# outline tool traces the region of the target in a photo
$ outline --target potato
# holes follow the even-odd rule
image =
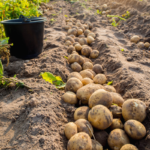
[[[71,35],[72,34],[76,36],[77,34],[77,29],[73,28],[74,29],[69,29],[68,31],[68,35]]]
[[[83,25],[79,27],[80,30],[81,28],[84,33],[85,29]]]
[[[77,119],[79,120],[75,121],[75,123],[77,126],[78,133],[79,132],[83,132],[87,133],[91,138],[93,134],[93,128],[91,124],[89,123],[90,122],[85,119]]]
[[[72,22],[68,22],[67,25],[72,26],[73,26],[73,23]]]
[[[71,20],[68,18],[64,21],[69,22]]]
[[[113,119],[113,121],[110,127],[111,130],[118,129],[123,129],[124,127],[124,126],[121,120],[119,119]]]
[[[111,92],[116,92],[116,89],[112,86],[110,85],[106,85],[104,86],[106,91]]]
[[[94,135],[97,141],[102,144],[103,147],[106,147],[107,144],[108,134],[107,132],[103,130],[104,131],[98,131],[94,132]]]
[[[140,42],[137,44],[138,48],[143,49],[144,47],[144,42]]]
[[[76,43],[73,43],[74,48],[76,44],[80,44],[78,42],[74,42]]]
[[[86,37],[82,34],[82,35],[77,36],[80,38],[84,38]]]
[[[78,133],[71,137],[71,138],[68,143],[67,148],[67,150],[92,150],[92,142],[90,137],[87,133],[81,132],[79,133]]]
[[[74,39],[76,37],[72,34],[68,36],[70,36],[70,37]]]
[[[93,42],[94,42],[94,38],[91,36],[87,36],[87,43],[90,44]]]
[[[138,43],[140,39],[141,38],[137,35],[134,35],[133,37],[132,35],[131,42]]]
[[[79,43],[80,38],[76,37],[75,39],[74,37],[75,42],[78,42]]]
[[[83,31],[82,29],[78,29],[77,32],[78,37],[80,35],[82,35]]]
[[[68,61],[70,63],[78,62],[81,66],[84,62],[84,59],[79,55],[75,54],[71,54],[70,56],[69,54]]]
[[[85,23],[89,26],[89,29],[92,29],[93,27],[92,23],[90,22]]]
[[[97,74],[94,78],[94,80],[93,78],[94,83],[99,84],[105,84],[107,80],[106,76],[103,74]]]
[[[93,64],[89,62],[85,62],[83,65],[83,70],[88,69],[92,69],[93,68]]]
[[[140,122],[144,121],[144,120],[146,117],[146,106],[144,102],[137,99],[129,99],[125,101],[122,106],[122,115],[125,121],[130,120],[128,119],[133,119],[138,121]]]
[[[113,103],[119,105],[117,106],[122,106],[124,102],[124,100],[121,96],[120,94],[114,92],[110,92],[111,95],[113,100]]]
[[[113,119],[112,113],[110,112],[108,108],[102,105],[97,105],[93,107],[92,108],[89,112],[88,116],[88,120],[92,125],[94,127],[98,129],[103,130],[107,129],[112,123]]]
[[[79,55],[79,53],[75,51],[73,51],[72,54],[76,54]]]
[[[84,30],[88,30],[89,28],[89,26],[85,24],[82,26],[86,29]]]
[[[103,68],[100,64],[96,64],[93,66],[93,70],[96,74],[103,73]]]
[[[87,36],[91,31],[87,29],[84,31],[84,34],[87,38]]]
[[[150,47],[150,43],[149,42],[145,42],[147,43],[144,43],[144,47],[149,48]]]
[[[130,143],[129,139],[124,130],[120,129],[116,129],[112,131],[111,131],[108,138],[108,143],[109,147],[113,150],[120,150],[122,146],[126,144],[130,144]]]
[[[67,103],[72,104],[76,104],[78,101],[75,93],[71,92],[72,91],[68,91],[62,96],[62,100]]]
[[[97,141],[92,139],[92,150],[103,150],[103,146]]]
[[[79,63],[75,62],[71,64],[71,69],[76,72],[80,72],[82,69],[81,65]]]
[[[97,105],[102,105],[108,107],[110,107],[113,101],[110,93],[104,90],[104,89],[100,89],[96,91],[90,96],[89,101],[89,107],[91,108]]]
[[[66,47],[67,46],[73,45],[72,44],[68,39],[65,43]]]
[[[90,71],[84,70],[80,72],[80,74],[82,77],[83,78],[87,78],[87,77],[91,79],[93,79],[94,76],[93,75]]]
[[[90,58],[94,59],[98,57],[99,55],[99,51],[97,50],[93,50],[90,55]]]
[[[82,78],[83,79],[81,75],[79,75],[81,74],[77,72],[73,72],[69,74],[68,79],[68,80],[73,77],[77,78],[78,79],[82,82]]]
[[[68,36],[65,38],[65,42],[68,41],[69,41],[73,44],[75,42],[73,38],[70,36],[72,35]]]
[[[64,28],[66,30],[70,29],[72,27],[69,25],[65,25]]]
[[[93,75],[94,78],[95,76],[96,75],[94,71],[90,69],[85,69],[88,71],[92,73]]]
[[[103,86],[96,84],[90,83],[92,84],[88,84],[84,86],[77,91],[77,95],[76,93],[78,99],[80,99],[83,104],[88,104],[88,101],[90,97],[92,94],[93,93],[97,90],[99,89],[103,89]]]
[[[91,32],[86,36],[92,36],[94,39],[96,37],[95,33]]]
[[[79,119],[84,119],[88,120],[88,114],[90,109],[88,108],[90,107],[84,106],[77,108],[74,113],[74,119],[75,121]]]
[[[68,48],[67,52],[71,54],[74,50],[75,52],[75,47],[71,45],[68,47]]]
[[[92,51],[92,49],[88,46],[84,47],[82,47],[81,54],[87,57],[89,57]]]
[[[80,44],[83,45],[87,45],[87,39],[85,38],[80,38],[79,41]]]
[[[80,44],[76,44],[75,47],[76,51],[81,51],[82,47]]]
[[[65,136],[66,136],[68,140],[74,135],[77,134],[77,125],[75,123],[71,122],[70,122],[66,124],[65,127]]]
[[[79,22],[77,22],[76,26],[79,27],[81,27],[83,25]]]
[[[128,135],[129,136],[133,139],[139,140],[143,138],[144,136],[145,138],[146,133],[146,129],[144,125],[140,122],[135,120],[129,120],[125,122],[124,127],[125,130]]]
[[[94,81],[89,78],[86,78],[82,79],[83,86],[84,85],[88,85],[86,84],[94,83],[92,82]]]
[[[70,78],[67,82],[65,87],[65,91],[68,91],[77,92],[77,90],[81,88],[83,85],[81,81],[79,79],[75,78]]]
[[[118,106],[114,105],[113,105],[109,107],[109,109],[112,113],[113,114],[113,118],[121,118],[122,116],[122,108]]]
[[[131,144],[124,144],[126,145],[122,146],[120,150],[137,150],[139,149],[135,146]]]

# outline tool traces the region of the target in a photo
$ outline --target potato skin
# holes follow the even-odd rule
[[[75,78],[70,78],[67,82],[66,84],[65,91],[71,91],[76,93],[78,89],[80,89],[83,85],[81,81],[79,79]]]
[[[113,150],[120,150],[121,147],[126,144],[130,144],[130,143],[129,139],[124,130],[120,129],[116,129],[112,131],[111,131],[108,138],[108,143],[109,147]]]
[[[69,54],[68,61],[70,64],[76,62],[78,62],[81,66],[84,62],[84,60],[80,55],[76,54],[71,54],[70,56]]]
[[[92,36],[88,36],[87,39],[87,43],[90,44],[93,42],[94,42],[94,38]]]
[[[92,49],[88,46],[84,47],[82,47],[81,54],[87,57],[89,57],[92,51]]]
[[[77,94],[77,98],[81,100],[82,104],[88,104],[89,99],[92,94],[93,93],[97,90],[99,89],[103,89],[103,86],[91,83],[92,84],[88,84],[84,86],[78,90],[76,96]]]
[[[73,50],[74,52],[75,50],[74,46],[70,45],[67,51],[68,53],[72,54]]]
[[[66,92],[62,97],[62,100],[67,103],[72,104],[76,104],[78,101],[75,93],[74,93],[70,91]]]
[[[83,85],[88,85],[86,84],[94,83],[92,82],[94,81],[89,78],[83,78],[82,81]]]
[[[113,119],[113,121],[110,127],[111,130],[118,129],[123,129],[124,127],[124,126],[121,120],[119,119]]]
[[[71,36],[67,36],[65,39],[65,43],[67,41],[69,41],[73,44],[75,42],[73,38]]]
[[[65,135],[67,138],[68,139],[69,139],[74,135],[77,133],[77,127],[75,123],[74,122],[70,122],[66,124],[65,127]]]
[[[68,35],[71,35],[72,34],[76,36],[77,34],[77,29],[73,28],[74,29],[69,29],[68,31]]]
[[[78,133],[79,132],[83,132],[87,133],[91,138],[93,134],[93,128],[91,124],[89,123],[90,122],[85,119],[77,119],[79,120],[75,121],[75,123],[77,126]],[[89,130],[89,128],[90,128],[90,129]]]
[[[128,119],[133,119],[138,121],[140,122],[144,121],[144,120],[146,117],[146,106],[144,102],[137,99],[129,99],[125,101],[122,106],[122,115],[125,121],[130,120]]]
[[[99,142],[92,139],[92,150],[103,150],[103,147]]]
[[[135,146],[131,144],[124,144],[126,145],[122,146],[120,150],[137,150],[139,149]]]
[[[68,143],[67,148],[67,150],[92,150],[92,142],[90,137],[87,133],[81,132],[79,133],[78,133],[71,137],[71,138]]]
[[[113,119],[112,113],[110,112],[108,108],[102,105],[97,105],[93,107],[92,108],[89,112],[88,117],[89,122],[93,125],[92,126],[98,129],[103,130],[107,129],[112,123]]]
[[[133,139],[139,140],[143,138],[146,134],[146,129],[144,125],[138,121],[134,120],[129,120],[125,122],[124,127],[125,130],[128,135]]]
[[[94,78],[94,80],[93,78],[94,83],[99,84],[105,84],[107,80],[106,76],[103,74],[97,74]]]
[[[124,99],[122,98],[120,94],[112,92],[109,93],[111,94],[113,101],[113,103],[118,105],[118,106],[122,107],[123,103],[124,103]]]
[[[83,65],[83,70],[88,69],[92,69],[93,68],[93,64],[89,62],[85,62]]]
[[[79,41],[80,45],[87,45],[87,39],[85,38],[80,38]]]
[[[81,65],[79,63],[75,62],[71,64],[71,68],[73,71],[80,72],[82,69]]]
[[[109,107],[109,109],[112,113],[113,114],[113,118],[121,118],[122,116],[122,108],[120,106],[112,105]]]
[[[102,144],[103,147],[106,147],[107,145],[108,133],[106,131],[102,130],[103,131],[95,131],[94,134],[95,137],[98,142]]]
[[[116,92],[116,89],[112,86],[110,85],[106,85],[104,86],[106,91],[111,92]]]
[[[87,78],[87,77],[91,79],[93,79],[93,75],[90,71],[84,70],[80,72],[80,74],[82,77],[83,78]]]
[[[113,101],[111,96],[109,92],[108,92],[103,89],[100,89],[96,91],[90,96],[89,101],[89,107],[91,108],[97,105],[103,105],[109,108],[111,105]]]
[[[69,74],[68,79],[68,80],[73,77],[77,78],[78,79],[82,82],[82,78],[83,79],[81,75],[79,75],[81,74],[77,72],[73,72]]]
[[[89,69],[84,69],[92,73],[93,75],[94,78],[96,74],[93,70]]]
[[[80,44],[76,44],[75,47],[76,51],[81,51],[82,47]]]
[[[87,38],[87,36],[91,31],[87,29],[84,31],[84,34]]]
[[[88,120],[88,114],[90,109],[88,108],[90,107],[84,106],[77,108],[74,113],[74,119],[75,121],[79,119],[84,119]]]
[[[93,67],[93,70],[96,74],[103,73],[103,67],[101,65],[97,64],[96,63]]]
[[[90,58],[94,59],[98,57],[99,55],[99,51],[97,50],[93,50],[90,55]]]

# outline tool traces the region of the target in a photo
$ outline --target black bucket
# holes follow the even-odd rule
[[[44,25],[45,18],[41,17],[36,17],[28,19],[21,15],[19,19],[8,20],[0,22],[4,25],[5,32],[7,37],[9,37],[9,42],[10,44],[13,43],[13,46],[11,46],[10,51],[11,55],[22,59],[31,59],[36,57],[42,52],[43,44]]]

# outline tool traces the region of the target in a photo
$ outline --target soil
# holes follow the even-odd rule
[[[18,79],[23,81],[27,85],[32,88],[32,91],[25,88],[20,88],[16,91],[15,88],[0,89],[0,149],[5,150],[9,149],[14,150],[31,150],[38,150],[42,149],[47,150],[66,150],[67,144],[68,141],[64,135],[64,127],[67,122],[73,121],[73,114],[76,108],[76,107],[63,102],[61,97],[64,93],[64,90],[59,90],[53,85],[45,81],[39,76],[41,72],[50,72],[61,77],[65,83],[69,74],[72,71],[69,64],[64,56],[68,56],[67,48],[64,44],[64,40],[67,34],[66,30],[64,30],[66,15],[81,20],[82,23],[89,21],[93,23],[93,27],[92,31],[96,34],[96,40],[91,45],[92,49],[98,49],[101,55],[96,59],[91,60],[95,64],[101,64],[104,69],[104,73],[107,77],[108,81],[113,81],[113,86],[116,88],[117,92],[121,94],[125,100],[131,98],[136,98],[145,102],[147,106],[147,117],[143,123],[146,127],[147,133],[146,137],[138,141],[130,141],[137,146],[139,150],[150,150],[150,79],[150,53],[149,49],[139,49],[136,44],[131,43],[130,40],[131,36],[135,35],[139,35],[142,41],[150,41],[150,1],[128,0],[116,0],[112,1],[108,0],[81,2],[76,2],[71,4],[66,1],[57,1],[51,1],[50,4],[53,5],[54,9],[46,12],[47,21],[45,23],[45,28],[43,52],[37,58],[29,60],[21,60],[12,56],[8,67],[4,66],[6,76],[13,77],[15,73]],[[113,27],[104,14],[103,16],[95,14],[96,10],[103,4],[107,3],[110,10],[111,8],[111,15],[121,15],[129,11],[132,16],[126,21],[121,21],[117,27]],[[50,20],[54,17],[54,21]],[[120,50],[124,48],[124,52]]]

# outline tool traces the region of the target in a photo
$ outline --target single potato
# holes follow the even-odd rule
[[[93,75],[94,78],[96,75],[96,74],[93,70],[89,69],[84,69],[92,73]]]
[[[97,50],[93,50],[90,54],[90,58],[94,59],[98,57],[99,55],[99,51]]]
[[[93,78],[94,83],[99,84],[105,84],[107,80],[106,76],[103,74],[97,74],[94,78],[94,80]]]
[[[80,74],[82,77],[83,78],[88,78],[93,79],[94,76],[93,75],[90,71],[86,70],[84,70],[80,72]]]
[[[69,54],[68,61],[70,64],[76,62],[78,62],[81,66],[84,62],[84,61],[83,57],[79,56],[81,55],[75,54],[71,54],[70,56]]]
[[[130,120],[128,119],[133,119],[139,121],[139,122],[143,122],[146,117],[146,106],[144,102],[137,99],[129,99],[125,101],[122,106],[122,115],[125,121]]]
[[[80,89],[83,85],[81,81],[79,79],[75,78],[70,78],[67,82],[65,87],[65,91],[71,91],[76,93],[78,89]]]
[[[76,104],[78,101],[75,93],[71,92],[72,91],[68,91],[62,96],[62,100],[67,103],[72,104]]]
[[[76,44],[75,47],[76,51],[81,51],[82,47],[80,44]]]
[[[114,129],[116,130],[112,130],[109,135],[108,139],[108,143],[109,147],[113,150],[120,150],[122,146],[126,144],[130,144],[130,143],[129,139],[124,130],[120,129]]]
[[[77,32],[78,37],[80,35],[82,35],[83,31],[82,29],[78,29]]]
[[[112,86],[110,85],[106,85],[104,86],[106,91],[111,92],[112,92],[116,93],[116,89]]]
[[[72,35],[76,36],[77,34],[77,29],[73,28],[74,29],[69,29],[68,31],[68,35],[74,34]]]
[[[83,132],[87,133],[91,138],[93,134],[93,128],[91,124],[89,123],[90,122],[85,119],[77,119],[79,120],[75,121],[75,123],[77,126],[78,133],[79,132]]]
[[[93,68],[93,64],[89,62],[85,62],[83,65],[83,70],[88,69],[92,69]]]
[[[90,137],[87,133],[81,132],[79,133],[78,133],[71,137],[71,138],[68,143],[67,148],[67,150],[92,150],[92,142]]]
[[[110,127],[111,130],[118,129],[123,129],[124,127],[124,126],[121,120],[119,119],[113,119],[113,121]]]
[[[93,71],[97,74],[105,72],[103,70],[103,67],[99,64],[95,64],[93,67]]]
[[[135,146],[131,144],[124,144],[126,145],[122,146],[120,150],[137,150],[139,149]]]
[[[138,43],[140,39],[141,38],[137,35],[135,35],[131,38],[131,42]]]
[[[81,54],[87,57],[89,57],[92,51],[92,49],[88,46],[84,47],[82,47]]]
[[[140,122],[135,120],[129,120],[125,122],[124,127],[125,130],[128,135],[129,136],[133,139],[139,140],[145,137],[146,133],[146,129],[144,125]]]
[[[72,44],[68,39],[65,43],[66,47],[67,46],[73,45]]]
[[[71,54],[72,54],[73,51],[75,51],[75,47],[71,45],[68,47],[68,48],[67,52]]]
[[[66,36],[65,40],[66,41],[64,42],[69,41],[73,44],[75,42],[73,38],[71,36],[70,34],[70,36]]]
[[[66,136],[68,140],[74,135],[77,134],[77,126],[74,122],[70,122],[66,124],[65,127],[65,136]]]
[[[103,89],[100,89],[96,91],[90,96],[89,101],[89,107],[91,108],[97,105],[101,105],[105,106],[109,108],[111,105],[113,101],[111,96],[109,92],[108,92]]]
[[[112,113],[113,114],[113,118],[121,118],[122,116],[122,108],[119,106],[115,105],[111,105],[109,108],[109,109]]]
[[[92,36],[88,36],[87,39],[87,43],[90,44],[93,42],[94,42],[94,38]]]
[[[84,34],[87,38],[87,36],[91,31],[87,29],[84,31]]]
[[[90,83],[92,84],[88,84],[84,86],[78,90],[76,96],[77,94],[77,98],[81,100],[82,104],[88,104],[89,99],[92,94],[93,93],[97,90],[99,89],[103,89],[103,86],[101,85]]]
[[[108,108],[102,105],[97,105],[93,107],[92,108],[89,112],[88,116],[88,120],[92,125],[94,127],[98,129],[103,130],[107,129],[112,123],[113,119],[112,113],[110,112]]]
[[[95,33],[91,32],[87,35],[90,36],[92,36],[94,39],[96,37]]]
[[[75,121],[79,119],[84,119],[88,120],[88,114],[90,109],[88,108],[90,107],[84,106],[77,108],[74,113],[74,119]]]
[[[71,69],[76,72],[80,72],[82,69],[81,65],[79,63],[75,62],[71,64]]]
[[[80,45],[87,45],[87,39],[85,38],[80,38],[79,41]]]
[[[83,78],[82,81],[83,85],[88,85],[86,84],[94,83],[92,82],[94,81],[89,78]]]

